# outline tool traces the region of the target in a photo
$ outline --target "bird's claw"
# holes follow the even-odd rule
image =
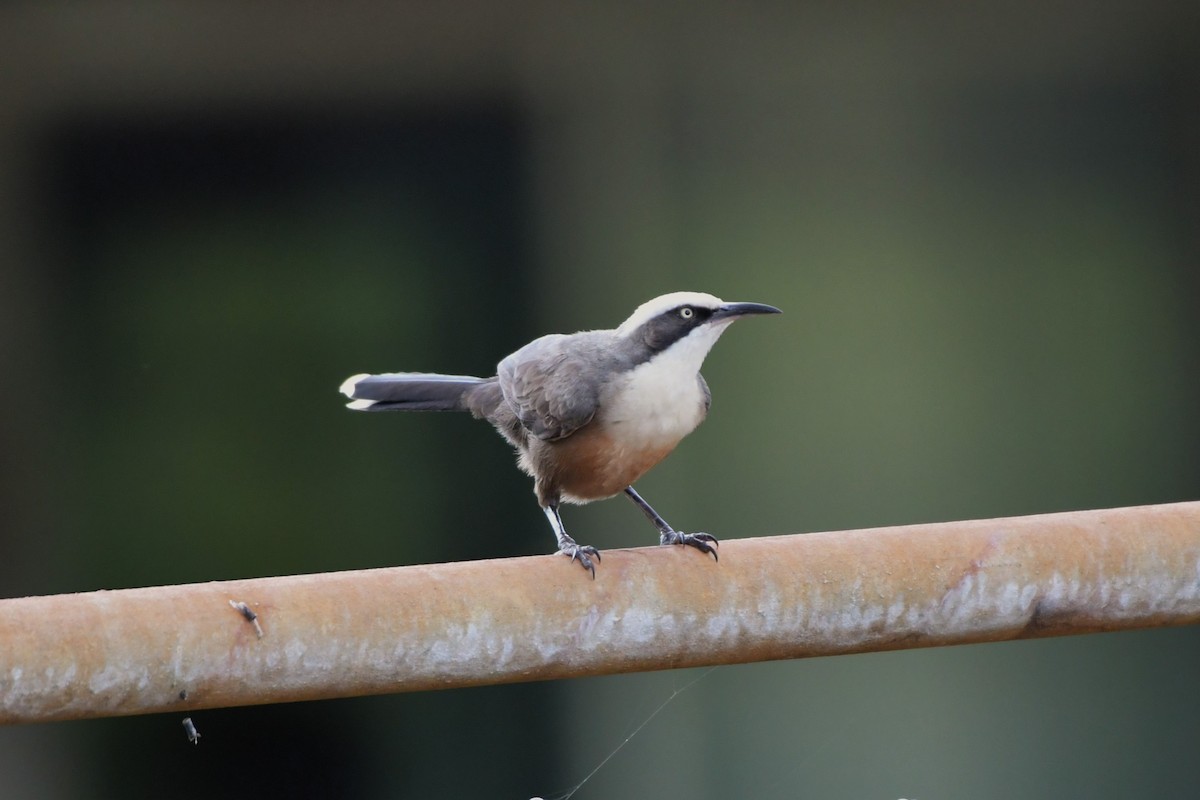
[[[559,553],[569,557],[573,561],[578,560],[581,565],[591,573],[591,578],[595,579],[595,565],[592,559],[597,563],[602,561],[599,551],[595,547],[588,545],[579,545],[569,540],[560,544]]]
[[[684,545],[693,547],[704,553],[712,555],[715,560],[719,560],[716,548],[719,544],[718,540],[713,536],[707,533],[695,533],[691,534],[679,532],[673,531],[663,531],[660,536],[660,543],[664,545]]]

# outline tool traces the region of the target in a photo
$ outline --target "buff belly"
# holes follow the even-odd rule
[[[552,467],[551,474],[564,500],[576,503],[583,503],[616,495],[634,483],[669,454],[676,447],[677,441],[649,444],[618,441],[591,428],[550,446],[547,461]]]

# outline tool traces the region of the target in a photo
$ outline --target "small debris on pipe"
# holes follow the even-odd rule
[[[229,605],[239,612],[246,620],[252,624],[259,639],[263,639],[264,633],[262,627],[258,620],[258,616],[245,602],[235,601],[231,599]]]

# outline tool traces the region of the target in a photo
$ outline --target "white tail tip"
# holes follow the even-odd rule
[[[353,398],[356,385],[359,381],[371,376],[366,373],[361,373],[352,376],[346,379],[339,388],[340,393],[350,398]],[[348,407],[357,408],[352,402]]]

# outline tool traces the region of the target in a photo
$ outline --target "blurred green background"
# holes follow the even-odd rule
[[[408,369],[488,374],[500,358],[539,333],[616,325],[642,300],[678,288],[779,305],[785,316],[740,324],[715,348],[704,371],[716,398],[709,421],[638,487],[675,526],[736,537],[1188,500],[1200,496],[1200,8],[1194,2],[641,4],[51,2],[0,6],[0,527],[0,595],[13,596],[549,552],[554,540],[506,446],[488,427],[454,415],[354,415],[335,389],[349,373]],[[718,668],[676,698],[578,792],[577,798],[1195,797],[1200,723],[1200,631],[1190,628]],[[548,797],[579,782],[696,672],[630,676],[195,713],[202,745],[188,747],[176,714],[0,729],[0,795],[17,798],[240,797]],[[651,544],[655,536],[632,506],[621,499],[565,512],[575,538],[606,548]]]

